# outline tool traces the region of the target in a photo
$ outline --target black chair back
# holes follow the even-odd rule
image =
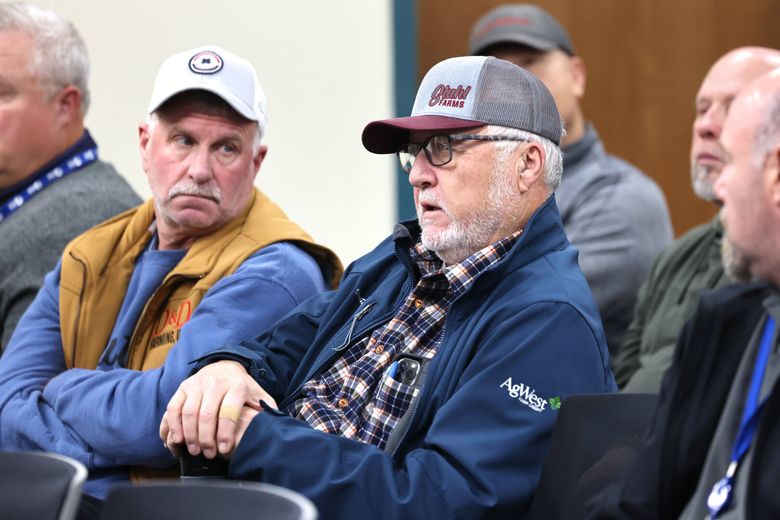
[[[81,496],[81,489],[87,474],[86,468],[80,463],[68,457],[52,453],[38,452],[20,452],[0,451],[0,518],[19,520],[70,520],[75,518]]]
[[[135,485],[122,485],[111,489],[101,510],[101,520],[149,520],[159,518],[169,520],[260,520],[264,519],[283,520],[315,520],[317,516],[316,508],[308,499],[297,493],[278,486],[260,483],[214,479],[185,479],[180,481],[151,481]]]
[[[564,400],[554,427],[550,447],[532,505],[531,519],[547,520],[583,518],[586,503],[613,480],[620,477],[634,459],[639,444],[650,424],[658,399],[656,394],[600,394],[572,396]]]

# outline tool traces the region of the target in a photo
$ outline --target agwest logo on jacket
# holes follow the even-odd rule
[[[184,302],[165,309],[161,314],[157,325],[154,330],[149,344],[151,349],[164,345],[175,343],[179,339],[181,327],[188,322],[192,314],[192,306],[190,300],[185,300]]]
[[[538,396],[535,391],[529,386],[522,383],[514,384],[512,378],[508,377],[500,386],[500,388],[506,388],[508,395],[537,412],[543,412],[547,404],[550,404],[550,409],[555,410],[559,409],[561,404],[560,396],[553,397],[548,400]]]

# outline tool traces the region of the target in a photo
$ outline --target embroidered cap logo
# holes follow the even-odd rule
[[[189,67],[192,72],[199,74],[214,74],[223,68],[223,60],[219,55],[211,51],[202,51],[193,56],[190,60]]]
[[[463,85],[458,85],[458,88],[454,88],[448,85],[439,84],[434,90],[428,103],[429,107],[439,106],[443,106],[459,108],[463,108],[467,97],[472,89],[470,85],[464,88]]]

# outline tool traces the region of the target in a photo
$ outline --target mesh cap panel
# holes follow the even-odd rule
[[[411,116],[372,122],[363,130],[363,146],[375,153],[392,153],[404,142],[408,142],[410,131],[443,130],[453,130],[490,124],[523,130],[545,137],[558,144],[562,133],[561,120],[552,96],[544,85],[532,74],[509,62],[491,57],[471,56],[452,58],[438,63],[425,76],[418,90]]]

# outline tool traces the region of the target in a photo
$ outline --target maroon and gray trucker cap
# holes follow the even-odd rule
[[[483,126],[487,124],[513,128],[537,134],[559,144],[562,131],[562,123],[553,98],[543,83],[530,73],[512,63],[491,57],[477,56],[468,56],[447,59],[433,66],[425,76],[418,90],[411,116],[370,122],[364,129],[362,139],[365,148],[374,153],[395,153],[401,145],[409,141],[409,134],[413,131],[448,131]]]
[[[486,14],[476,22],[471,31],[469,47],[469,52],[474,55],[482,55],[492,45],[502,43],[514,43],[526,46],[539,51],[547,51],[559,49],[571,56],[575,54],[570,38],[564,28],[548,13],[536,5],[528,4],[505,4],[497,7]]]

